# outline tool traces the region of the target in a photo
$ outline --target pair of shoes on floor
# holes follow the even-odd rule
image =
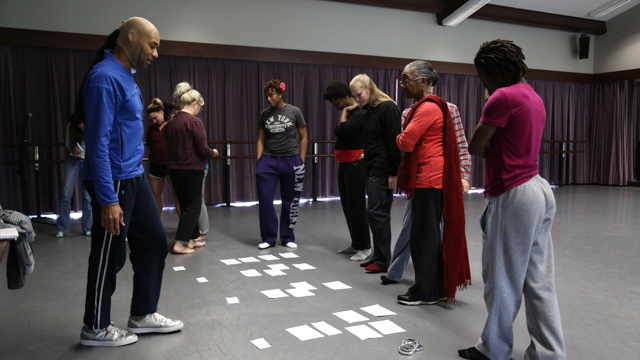
[[[60,231],[53,237],[58,238],[63,238],[64,234],[62,231]]]
[[[382,275],[384,276],[381,276],[381,283],[384,285],[392,284],[396,284],[400,282],[390,279],[386,276]]]
[[[476,360],[491,360],[483,354],[474,347],[470,347],[472,348],[458,350],[458,352],[459,356],[465,359]]]
[[[367,273],[378,273],[385,272],[388,270],[384,269],[383,269],[374,263],[373,263],[364,268]]]
[[[348,247],[337,251],[338,254],[356,254],[358,251],[351,246]]]
[[[433,305],[438,303],[438,300],[434,301],[424,301],[417,298],[407,293],[408,294],[400,295],[397,298],[398,303],[405,305],[411,306],[422,305]]]
[[[131,344],[137,342],[138,338],[136,334],[149,333],[168,333],[178,331],[184,327],[183,321],[169,319],[158,313],[154,313],[143,316],[130,316],[128,323],[128,331],[118,328],[111,323],[107,328],[101,329],[93,329],[85,324],[81,331],[81,337],[80,344],[87,346],[121,346]]]
[[[414,354],[414,353],[422,351],[424,348],[419,342],[414,339],[409,338],[404,340],[401,344],[398,349],[398,352],[403,355],[409,356]]]
[[[363,249],[361,250],[360,250],[352,256],[350,258],[351,261],[362,261],[369,257],[371,254],[371,249]]]

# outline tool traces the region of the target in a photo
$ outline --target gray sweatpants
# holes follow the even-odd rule
[[[482,273],[485,286],[484,298],[488,313],[487,320],[479,341],[475,346],[479,351],[492,360],[505,360],[511,358],[513,347],[513,323],[519,310],[524,295],[526,311],[526,321],[531,340],[530,344],[525,353],[524,360],[552,360],[566,359],[566,354],[559,311],[554,282],[554,265],[551,229],[556,209],[554,196],[546,180],[537,175],[526,182],[496,197],[487,197],[485,210],[479,222],[483,231]]]
[[[204,173],[203,182],[201,202],[201,208],[200,215],[198,221],[199,235],[206,235],[209,231],[209,221],[207,209],[204,197],[205,186],[206,182],[205,182],[208,171],[207,168]]]

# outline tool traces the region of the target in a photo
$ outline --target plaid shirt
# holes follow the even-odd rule
[[[470,176],[471,168],[471,158],[468,149],[468,144],[466,139],[461,121],[461,118],[457,106],[451,103],[447,103],[453,120],[459,152],[462,178],[468,181]],[[413,106],[413,104],[411,107],[404,110],[401,117],[402,124]]]

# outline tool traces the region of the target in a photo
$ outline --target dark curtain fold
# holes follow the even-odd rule
[[[334,129],[340,113],[321,97],[330,81],[339,80],[348,83],[356,75],[362,73],[369,75],[380,89],[395,99],[401,111],[413,102],[404,98],[397,84],[401,71],[354,67],[162,56],[148,69],[135,74],[146,105],[155,97],[169,101],[176,83],[187,81],[203,95],[206,103],[201,114],[209,141],[251,141],[250,144],[229,144],[231,155],[255,156],[258,115],[268,105],[263,94],[263,84],[271,78],[278,78],[288,85],[283,95],[284,101],[300,108],[306,120],[310,142],[307,151],[304,197],[312,197],[312,176],[315,169],[318,180],[318,196],[337,196],[337,164],[332,157],[318,157],[315,165],[313,140],[335,140]],[[594,183],[608,185],[622,185],[633,178],[633,152],[640,137],[638,126],[638,92],[631,82],[600,84],[580,84],[549,81],[530,81],[544,101],[548,114],[544,140],[587,140],[587,145],[573,145],[572,150],[587,150],[586,154],[569,154],[563,168],[566,183]],[[88,51],[12,46],[0,46],[0,143],[5,144],[20,143],[25,132],[28,142],[49,144],[64,143],[67,118],[75,106],[76,93],[96,52]],[[459,107],[467,139],[471,135],[481,115],[484,104],[484,88],[475,75],[442,74],[434,93]],[[5,164],[0,167],[0,203],[6,207],[35,214],[35,168],[33,164],[26,165],[27,179],[23,184],[17,175],[18,165]],[[232,159],[229,168],[231,201],[255,201],[255,159]],[[42,213],[57,213],[64,171],[63,163],[41,163],[39,167]],[[212,160],[206,186],[205,200],[209,204],[224,203],[224,177],[227,166],[224,160]],[[558,183],[560,169],[557,155],[540,155],[540,173],[552,183]],[[40,159],[65,161],[67,153],[63,146],[39,146]],[[484,163],[474,158],[471,186],[483,187]],[[21,149],[3,146],[0,158],[4,161],[18,161]],[[318,154],[332,154],[334,144],[318,143]],[[80,194],[76,191],[73,209],[81,209]],[[226,154],[226,144],[215,144],[222,155]],[[174,203],[166,187],[165,205]],[[26,157],[33,159],[33,148],[27,148]],[[28,113],[34,114],[29,120],[17,121]],[[542,150],[555,150],[554,145],[544,145]],[[23,204],[21,197],[22,189],[27,190]],[[145,130],[151,121],[144,120]]]

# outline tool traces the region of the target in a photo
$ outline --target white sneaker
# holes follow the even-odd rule
[[[259,249],[267,249],[267,248],[275,246],[276,245],[272,245],[266,242],[263,242],[258,245]]]
[[[371,249],[365,249],[358,251],[356,254],[351,257],[350,258],[351,261],[362,261],[369,257],[371,254]]]
[[[182,329],[184,325],[182,321],[169,319],[156,312],[154,313],[143,316],[130,316],[128,323],[128,331],[135,334],[144,333],[167,333],[176,331]]]
[[[337,251],[337,253],[342,254],[355,254],[359,251],[356,250],[351,246],[348,247]]]
[[[284,245],[288,248],[293,249],[297,249],[297,244],[294,242],[288,242]]]
[[[135,343],[138,339],[137,335],[135,334],[111,325],[104,329],[93,329],[85,325],[84,325],[81,332],[81,337],[80,344],[87,346],[121,346]]]

